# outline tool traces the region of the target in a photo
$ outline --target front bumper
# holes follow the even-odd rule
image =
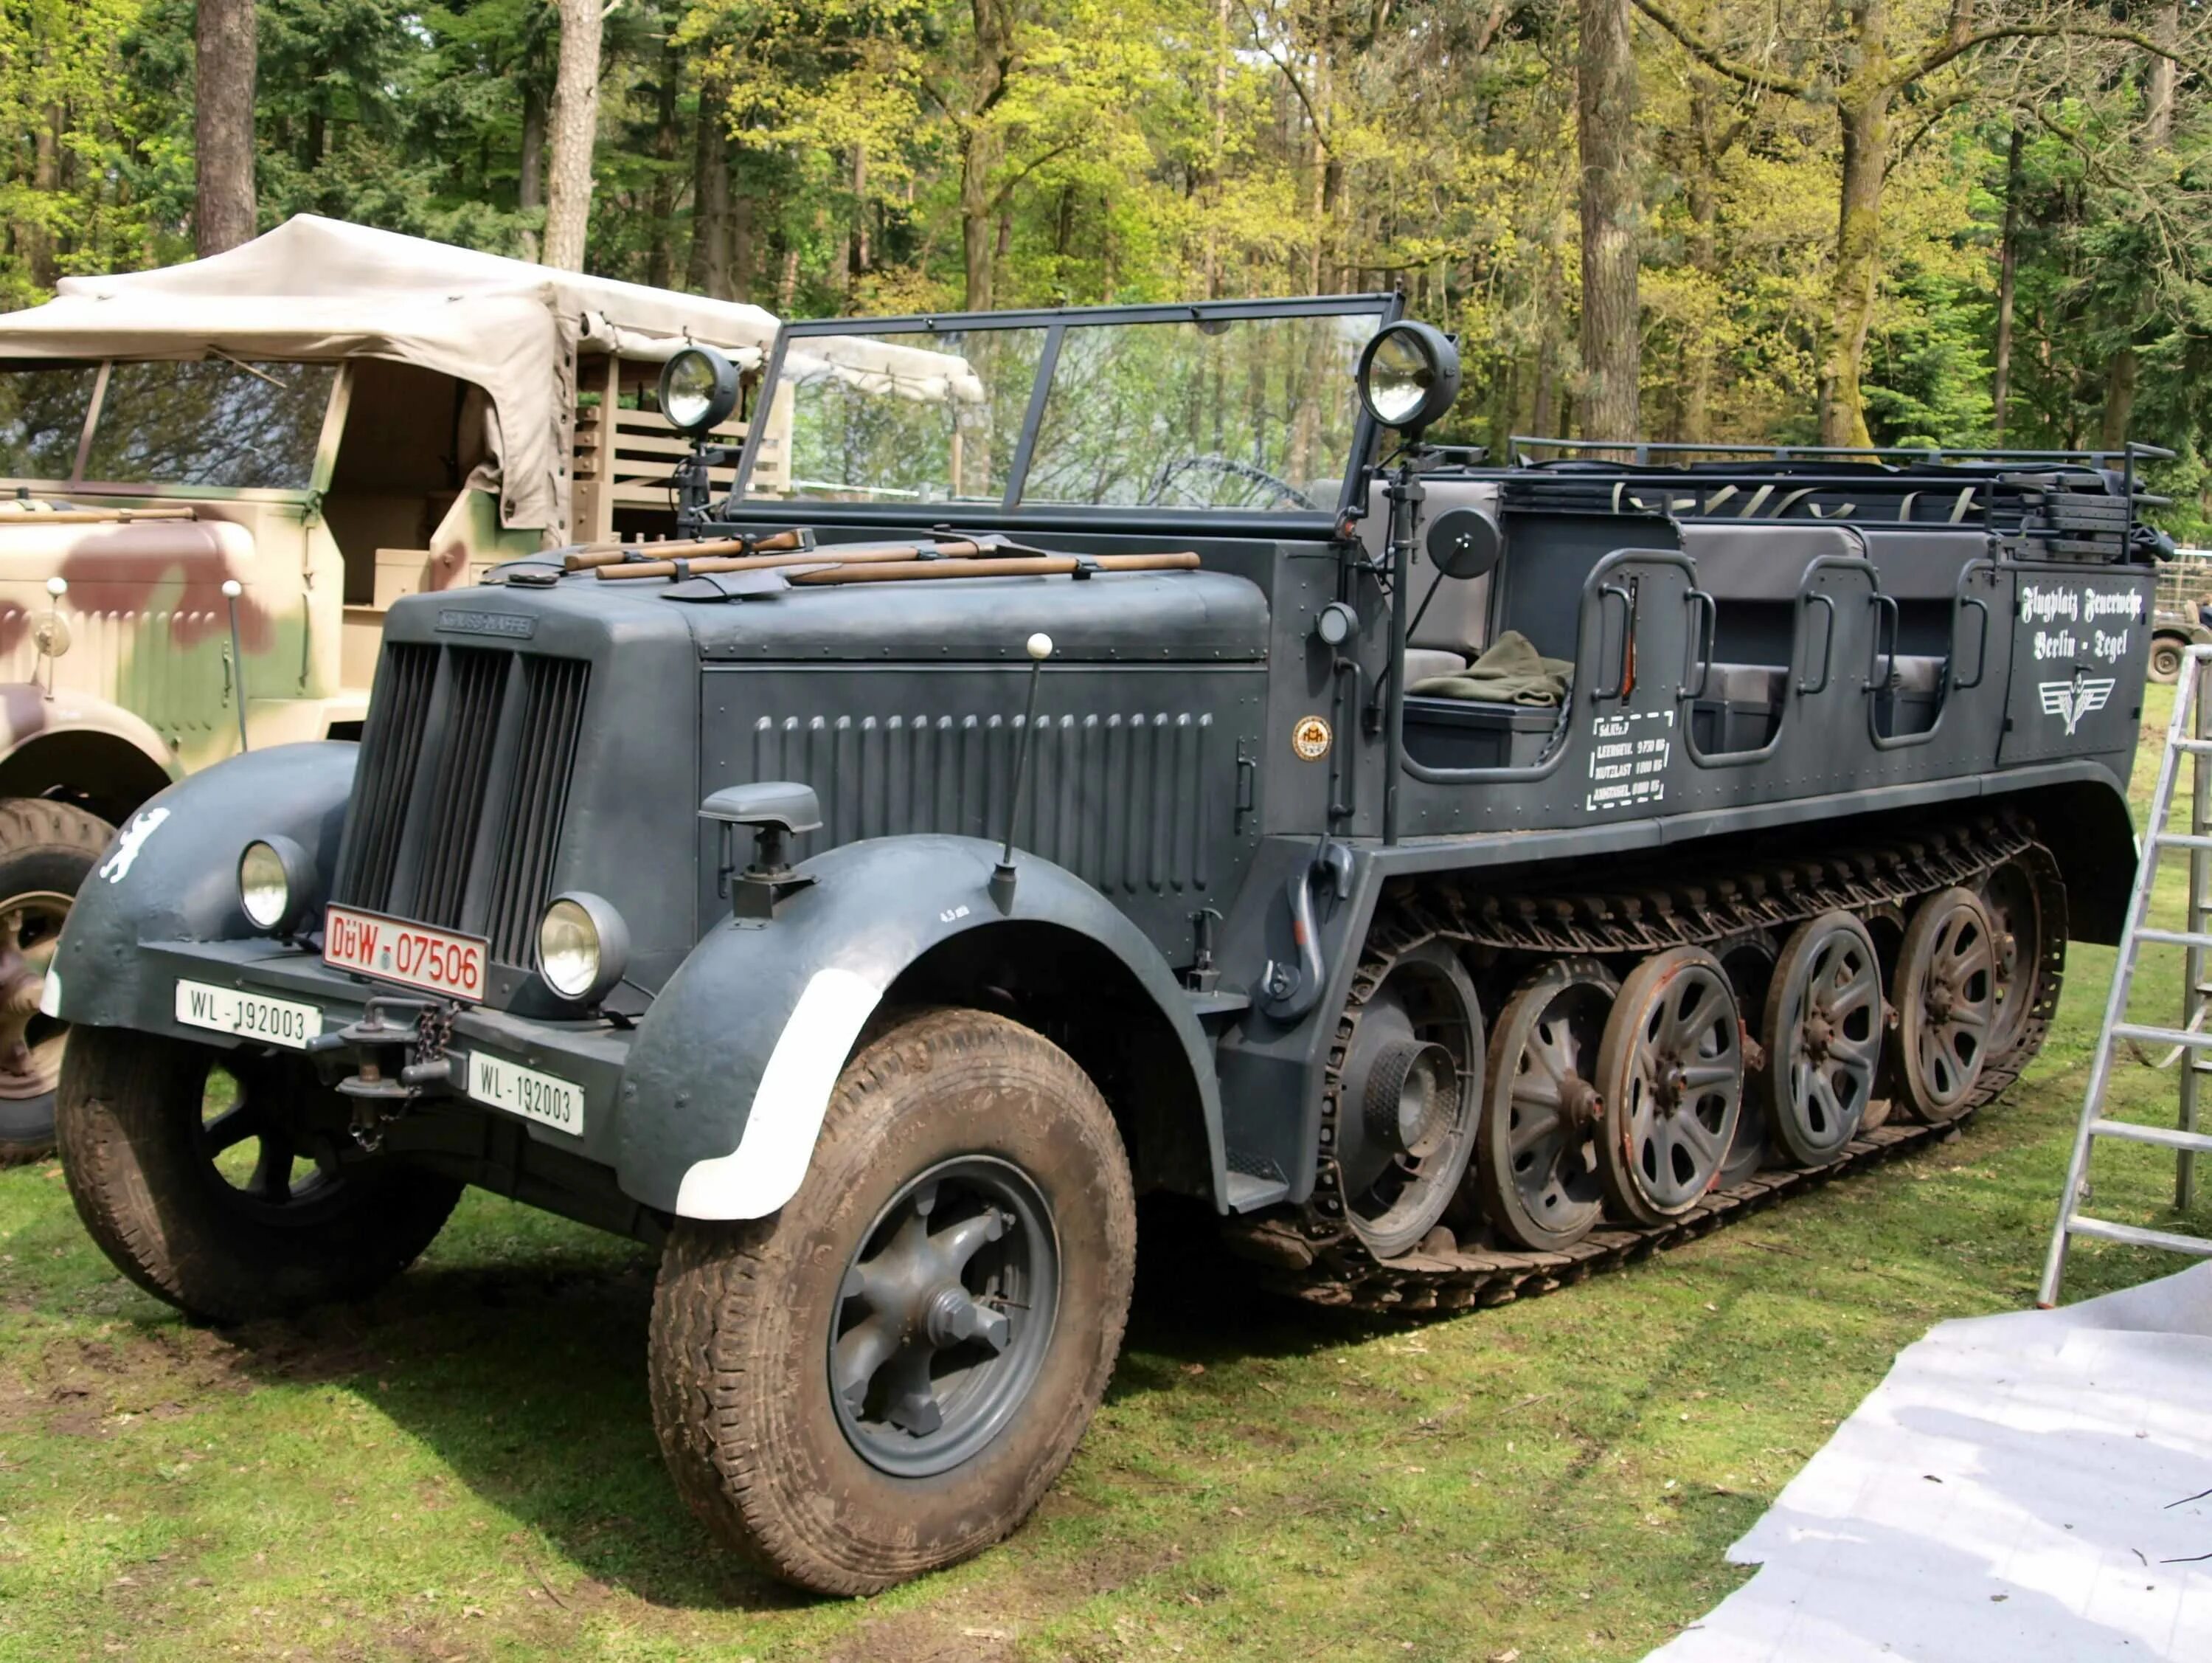
[[[450,1087],[436,1094],[441,1106],[467,1106],[523,1127],[530,1138],[611,1169],[617,1166],[618,1112],[632,1036],[605,1020],[560,1021],[521,1018],[488,1008],[462,1006],[453,1009],[445,1053],[452,1059]],[[136,994],[129,1016],[112,1024],[228,1049],[253,1042],[183,1021],[177,1015],[176,985],[189,982],[312,1005],[320,1012],[325,1037],[363,1022],[372,1000],[404,1006],[423,999],[414,990],[330,969],[309,952],[262,938],[207,942],[177,941],[140,944],[132,967]],[[581,1131],[570,1132],[484,1100],[470,1089],[478,1057],[573,1085],[581,1094]],[[303,1053],[341,1074],[354,1072],[356,1052],[348,1046],[326,1047]],[[70,999],[64,988],[59,1014],[70,1017]]]

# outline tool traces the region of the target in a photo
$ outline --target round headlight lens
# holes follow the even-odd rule
[[[696,345],[676,352],[665,363],[659,387],[661,411],[673,425],[688,433],[699,431],[720,423],[734,407],[737,388],[735,368],[720,354]]]
[[[1382,340],[1369,366],[1368,401],[1378,421],[1395,429],[1419,409],[1433,379],[1433,369],[1408,335],[1393,334]]]
[[[1443,417],[1457,397],[1461,376],[1457,351],[1448,337],[1428,325],[1407,320],[1387,326],[1373,338],[1363,355],[1358,373],[1359,393],[1369,412],[1378,423],[1401,431],[1417,432]]]
[[[238,875],[240,904],[250,922],[258,929],[276,931],[291,920],[295,899],[292,869],[281,851],[268,840],[255,840],[246,846],[240,857]]]
[[[586,908],[573,899],[564,897],[553,902],[543,917],[538,931],[539,972],[549,986],[564,999],[580,1000],[596,990],[602,962],[602,943],[597,924]]]

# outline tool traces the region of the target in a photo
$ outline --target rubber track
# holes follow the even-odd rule
[[[1779,1198],[1870,1167],[1932,1141],[1948,1141],[1973,1113],[2013,1084],[2045,1040],[2062,990],[2066,934],[2064,893],[2055,862],[2022,821],[1989,817],[1865,850],[1753,867],[1732,878],[1604,894],[1483,898],[1474,903],[1451,888],[1395,891],[1374,927],[1331,1053],[1324,1102],[1321,1169],[1314,1195],[1304,1206],[1232,1223],[1226,1233],[1233,1252],[1265,1267],[1262,1281],[1275,1292],[1318,1305],[1397,1313],[1486,1307],[1543,1294],[1700,1236]],[[1893,1122],[1854,1139],[1838,1160],[1814,1170],[1773,1168],[1708,1197],[1680,1218],[1651,1227],[1607,1223],[1567,1249],[1547,1252],[1482,1246],[1415,1252],[1378,1262],[1343,1222],[1332,1150],[1341,1068],[1364,1005],[1404,952],[1432,938],[1544,953],[1645,953],[1682,944],[1705,945],[1800,921],[1838,907],[1858,912],[1896,907],[1954,883],[1972,884],[2011,858],[2026,865],[2038,888],[2044,956],[2037,1002],[2013,1051],[1986,1067],[1966,1113],[1942,1125]],[[1443,1246],[1440,1231],[1423,1248]]]

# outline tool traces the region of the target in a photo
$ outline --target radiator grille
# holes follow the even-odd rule
[[[350,811],[351,819],[335,892],[337,899],[378,911],[388,906],[403,824],[420,757],[439,656],[435,646],[396,643],[386,648],[363,736]]]
[[[590,670],[586,662],[471,647],[388,644],[365,732],[334,899],[342,903],[489,937],[493,961],[520,970],[531,966],[535,925],[548,898],[578,745]]]
[[[578,661],[533,658],[526,661],[517,764],[499,841],[489,929],[495,959],[520,967],[531,964],[534,927],[549,897],[552,867],[564,815],[588,674],[588,665]]]
[[[441,743],[434,781],[428,796],[428,826],[420,845],[410,913],[417,921],[451,929],[460,928],[471,866],[491,772],[494,744],[511,655],[482,649],[447,649],[447,701],[441,726]]]

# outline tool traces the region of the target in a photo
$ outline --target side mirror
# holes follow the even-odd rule
[[[1494,570],[1503,553],[1502,533],[1496,521],[1477,508],[1462,507],[1448,510],[1431,521],[1426,534],[1426,545],[1431,559],[1442,573],[1456,580],[1480,577]]]

